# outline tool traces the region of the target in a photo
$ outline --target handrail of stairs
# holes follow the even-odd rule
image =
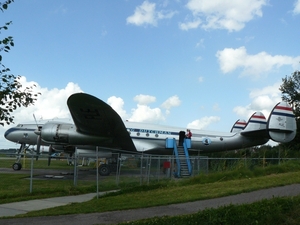
[[[177,167],[177,171],[176,175],[175,173],[173,174],[177,177],[180,177],[181,173],[180,175],[180,167],[181,169],[180,163],[179,156],[178,152],[175,138],[173,138],[174,154],[175,152],[176,160]]]
[[[188,169],[189,175],[193,174],[192,173],[192,169],[191,162],[189,155],[188,148],[192,147],[191,146],[191,139],[184,139],[183,145],[186,158]]]

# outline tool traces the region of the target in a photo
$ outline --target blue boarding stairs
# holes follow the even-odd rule
[[[192,173],[192,168],[191,161],[189,155],[188,149],[191,148],[191,139],[186,139],[186,137],[183,141],[182,146],[177,146],[176,140],[175,138],[171,139],[167,138],[166,141],[166,148],[174,149],[174,151],[176,162],[176,167],[174,170],[174,176],[177,177],[190,177]]]

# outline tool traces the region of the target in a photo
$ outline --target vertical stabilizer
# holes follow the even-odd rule
[[[243,133],[245,132],[249,132],[262,130],[266,130],[267,125],[267,121],[263,113],[259,112],[255,112],[250,118],[244,130],[243,129]]]
[[[230,132],[233,133],[238,133],[242,131],[246,126],[246,124],[247,124],[245,120],[240,120],[240,119],[236,121],[232,128]]]
[[[297,125],[296,124],[295,116],[293,112],[291,107],[285,102],[279,102],[273,109],[268,120],[268,127],[269,135],[271,139],[277,142],[288,142],[293,140],[296,134]]]

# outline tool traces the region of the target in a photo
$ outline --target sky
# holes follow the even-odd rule
[[[34,91],[42,93],[34,105],[26,108],[20,108],[14,112],[15,124],[0,127],[0,148],[17,147],[16,144],[6,141],[3,135],[5,130],[22,122],[33,122],[33,113],[37,119],[71,118],[66,103],[68,97],[73,93],[82,92],[93,95],[111,105],[123,119],[133,121],[217,131],[229,132],[238,119],[248,120],[255,111],[261,111],[267,118],[272,109],[281,99],[279,88],[282,83],[282,79],[300,68],[299,36],[300,10],[300,0],[277,1],[273,0],[167,0],[147,1],[125,0],[113,1],[95,0],[87,1],[71,0],[49,1],[31,0],[21,1],[15,0],[1,15],[1,26],[12,20],[9,30],[1,31],[1,38],[13,36],[15,45],[9,53],[4,53],[2,62],[13,74],[22,76],[21,81],[24,87],[36,84]]]

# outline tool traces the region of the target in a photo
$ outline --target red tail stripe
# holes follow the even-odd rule
[[[277,106],[276,105],[276,109],[284,110],[291,111],[292,111],[292,108],[291,107]]]

